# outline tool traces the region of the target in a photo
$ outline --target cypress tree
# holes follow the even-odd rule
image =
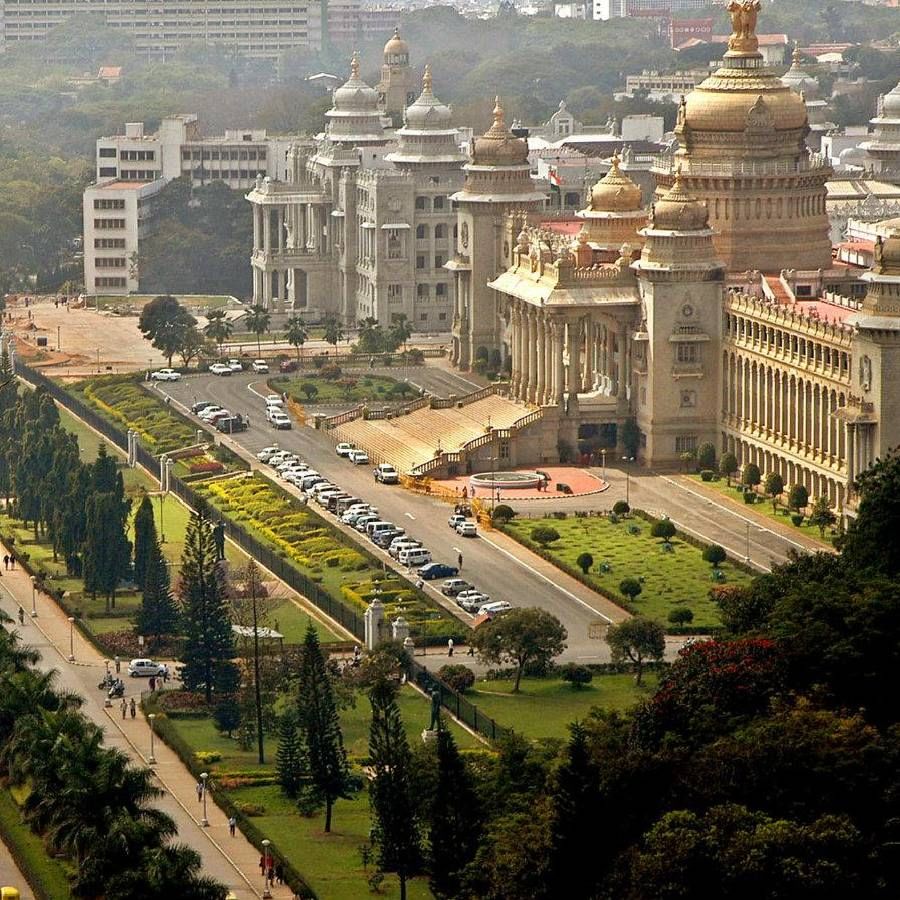
[[[440,898],[454,898],[461,894],[461,873],[474,858],[481,840],[482,822],[479,802],[467,767],[459,752],[452,735],[447,729],[439,729],[436,740],[437,778],[434,797],[430,809],[429,835],[430,849],[430,883],[433,893]]]
[[[181,599],[184,621],[185,643],[181,660],[184,664],[182,676],[186,689],[192,691],[204,690],[207,703],[211,703],[214,691],[224,694],[232,694],[237,686],[238,676],[237,668],[232,661],[235,656],[234,640],[221,570],[218,564],[212,525],[202,505],[191,517],[188,524],[181,567]]]
[[[565,752],[565,758],[556,775],[551,826],[550,894],[555,896],[594,897],[601,869],[596,865],[585,865],[586,860],[596,859],[597,852],[596,835],[597,813],[601,806],[599,775],[589,753],[586,729],[576,721],[570,727],[570,740]]]
[[[379,867],[383,871],[396,872],[400,885],[400,900],[406,900],[406,884],[409,877],[417,872],[421,863],[422,850],[417,805],[413,797],[411,752],[397,703],[395,687],[385,679],[379,679],[370,691],[372,718],[370,729],[369,750],[373,774],[369,790],[373,814],[372,841],[377,850]]]
[[[138,611],[135,623],[138,633],[147,636],[152,636],[158,645],[162,635],[176,634],[179,624],[180,614],[171,589],[168,568],[159,542],[155,541],[150,547],[143,587],[142,603]]]
[[[112,492],[90,494],[87,504],[86,530],[83,557],[83,575],[85,588],[95,596],[99,594],[105,595],[107,612],[115,605],[115,592],[121,578],[126,574],[130,558],[130,545],[126,536],[123,506]]]
[[[152,502],[149,496],[145,493],[138,507],[134,520],[134,581],[138,588],[143,588],[145,577],[157,539]]]
[[[330,833],[334,803],[340,798],[349,799],[348,785],[349,771],[332,685],[326,666],[326,660],[314,627],[310,623],[305,634],[299,674],[299,690],[297,706],[299,728],[308,753],[310,776],[313,787],[325,806],[326,812],[324,831]]]
[[[279,722],[279,732],[275,763],[278,781],[284,794],[293,799],[297,798],[306,769],[305,762],[305,755],[300,733],[297,726],[297,716],[293,710],[288,710],[281,718]]]

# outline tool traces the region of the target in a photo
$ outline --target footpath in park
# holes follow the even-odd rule
[[[110,709],[104,706],[105,694],[96,687],[106,671],[106,658],[71,625],[66,615],[49,596],[37,591],[35,602],[38,616],[32,619],[32,585],[27,572],[18,568],[0,573],[0,608],[15,621],[10,627],[19,632],[24,642],[40,651],[43,656],[38,668],[59,670],[59,686],[76,691],[85,698],[84,713],[103,728],[107,746],[117,747],[127,754],[136,765],[152,767],[158,787],[166,794],[156,805],[174,818],[178,828],[178,839],[201,853],[205,872],[228,886],[234,900],[249,900],[263,896],[263,879],[260,873],[260,853],[239,831],[231,838],[226,814],[215,804],[215,786],[208,792],[206,807],[209,827],[202,827],[203,804],[198,801],[197,782],[174,752],[157,736],[153,743],[155,763],[150,765],[151,734],[149,724],[139,707],[136,718],[122,718],[119,700]],[[146,688],[145,681],[127,677],[123,668],[127,699],[140,700],[140,691]],[[271,896],[280,900],[288,900],[294,895],[286,885],[272,885]],[[25,624],[19,627],[17,615],[19,605],[25,612]]]

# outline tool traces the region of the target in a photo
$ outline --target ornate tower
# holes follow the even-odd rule
[[[496,294],[486,285],[508,266],[512,256],[508,237],[504,237],[504,221],[509,213],[536,211],[543,206],[546,196],[536,189],[530,173],[526,140],[513,136],[505,122],[504,113],[498,96],[493,113],[493,123],[486,133],[473,141],[470,161],[463,167],[466,174],[463,188],[450,198],[458,204],[457,228],[458,232],[456,255],[446,266],[456,273],[457,306],[453,322],[452,363],[467,370],[477,358],[503,352]]]
[[[792,57],[792,63],[789,69],[781,78],[782,83],[799,94],[803,100],[807,110],[808,124],[810,130],[806,140],[809,147],[814,150],[818,151],[821,145],[822,136],[836,127],[834,123],[827,120],[827,101],[819,97],[820,88],[817,80],[803,69],[799,47],[795,45]]]
[[[859,145],[872,160],[876,171],[900,173],[900,83],[888,93],[880,96],[878,106],[878,115],[869,121],[873,130],[872,139]]]
[[[647,226],[641,232],[645,242],[640,259],[631,264],[639,283],[642,323],[633,336],[632,355],[634,382],[631,387],[632,405],[643,437],[639,456],[649,465],[671,463],[703,442],[718,442],[720,415],[720,381],[724,266],[717,253],[706,205],[687,193],[678,172],[672,187],[654,206]]]
[[[591,188],[589,206],[575,214],[584,221],[580,234],[584,236],[584,242],[593,249],[607,250],[614,254],[608,261],[615,261],[623,244],[627,243],[635,248],[643,242],[640,232],[646,221],[647,211],[641,204],[641,189],[619,168],[619,155],[613,155],[611,170]]]
[[[729,6],[733,30],[721,67],[681,101],[676,129],[681,148],[655,168],[658,196],[663,197],[673,182],[676,169],[680,169],[686,191],[707,203],[717,252],[729,270],[738,272],[754,269],[778,273],[783,268],[813,269],[830,267],[831,257],[825,186],[832,169],[816,154],[811,154],[804,142],[809,129],[805,102],[764,64],[755,31],[760,0],[733,0]]]
[[[404,109],[415,100],[416,78],[409,61],[409,44],[400,35],[398,26],[384,48],[380,82],[377,87],[379,104],[384,114],[390,117],[395,127],[401,125]]]

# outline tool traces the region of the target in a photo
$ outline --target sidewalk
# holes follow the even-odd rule
[[[122,720],[119,706],[103,707],[104,694],[96,688],[106,669],[104,657],[75,629],[70,629],[68,618],[49,596],[39,592],[36,597],[37,619],[30,617],[32,589],[29,575],[18,567],[15,571],[3,571],[0,580],[0,607],[13,618],[24,641],[42,651],[41,669],[56,668],[60,673],[60,684],[75,690],[86,699],[84,713],[104,728],[107,745],[119,747],[139,766],[149,766],[151,736],[148,722],[141,713],[134,719]],[[240,832],[232,839],[228,832],[227,817],[215,803],[214,790],[207,795],[208,829],[202,826],[203,807],[197,800],[196,781],[172,750],[156,737],[154,747],[156,781],[166,795],[157,805],[175,818],[179,833],[178,838],[201,853],[204,871],[226,884],[237,900],[261,897],[263,888],[259,868],[260,853]],[[274,898],[288,900],[294,895],[286,886],[273,886],[271,892]],[[139,698],[140,689],[133,680],[127,679],[126,698]],[[26,611],[25,626],[17,626],[17,604]],[[72,648],[75,661],[68,660]]]

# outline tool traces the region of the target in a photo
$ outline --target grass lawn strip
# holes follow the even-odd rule
[[[72,896],[69,886],[68,871],[64,863],[48,854],[40,837],[32,832],[28,825],[22,822],[19,809],[10,791],[5,787],[0,789],[0,835],[19,869],[26,879],[38,900],[69,900]],[[16,885],[23,893],[26,885]]]
[[[268,384],[273,391],[280,393],[286,392],[298,402],[305,405],[361,402],[366,401],[400,401],[414,397],[418,394],[414,388],[388,376],[353,373],[346,373],[339,379],[327,379],[320,376],[314,371],[307,374],[270,378]],[[302,389],[303,384],[313,384],[319,392],[309,400]]]
[[[565,739],[569,736],[568,725],[577,720],[584,720],[592,707],[599,706],[606,710],[623,711],[653,694],[657,684],[657,674],[651,671],[644,674],[642,686],[636,686],[632,673],[595,675],[593,681],[579,690],[558,678],[524,678],[518,694],[512,694],[513,680],[480,680],[465,696],[483,712],[502,724],[511,726],[519,733],[532,739],[549,738]]]
[[[792,511],[779,504],[777,512],[773,510],[771,498],[761,493],[757,494],[758,501],[750,505],[744,502],[742,494],[738,489],[738,484],[733,478],[730,487],[723,478],[705,483],[699,475],[689,475],[688,477],[703,488],[713,490],[737,506],[770,519],[790,530],[795,531],[827,548],[833,547],[834,534],[832,529],[826,529],[824,538],[817,527],[808,523],[805,517],[802,525],[794,526],[790,518]],[[786,499],[787,489],[781,498]]]
[[[356,900],[369,894],[367,883],[368,874],[363,869],[359,848],[368,842],[372,818],[365,790],[351,800],[337,802],[334,814],[334,833],[326,836],[322,831],[322,815],[306,818],[300,816],[293,802],[282,796],[279,786],[270,784],[235,785],[241,776],[273,774],[277,741],[272,734],[266,738],[266,765],[259,766],[255,749],[243,751],[235,740],[219,733],[210,718],[167,716],[163,734],[169,727],[195,752],[213,751],[222,757],[210,766],[215,791],[224,793],[243,810],[262,807],[262,814],[250,816],[253,825],[266,835],[323,900]],[[350,759],[363,760],[368,756],[368,738],[371,713],[367,695],[359,693],[355,707],[340,712],[345,745]],[[421,731],[429,725],[430,707],[429,700],[409,685],[405,685],[397,697],[410,743],[421,742]],[[449,717],[445,721],[461,749],[483,748],[483,744]],[[409,897],[423,900],[432,896],[424,879],[415,879],[409,886]],[[380,897],[399,898],[399,887],[394,876],[387,876]]]
[[[538,526],[553,527],[561,537],[543,551],[554,562],[580,573],[576,560],[584,552],[590,552],[594,562],[585,579],[593,588],[621,604],[620,583],[627,578],[642,580],[642,593],[629,605],[633,610],[667,624],[668,615],[674,608],[685,606],[695,614],[690,627],[699,631],[721,625],[718,609],[709,596],[709,589],[717,584],[748,584],[752,577],[728,561],[720,567],[725,581],[713,582],[711,566],[702,559],[702,550],[676,537],[671,540],[672,552],[664,552],[662,540],[650,536],[651,524],[642,518],[627,518],[614,523],[607,517],[585,517],[558,519],[549,516],[541,519],[521,519],[510,522],[503,530],[527,546],[536,547],[530,538],[531,530]]]

